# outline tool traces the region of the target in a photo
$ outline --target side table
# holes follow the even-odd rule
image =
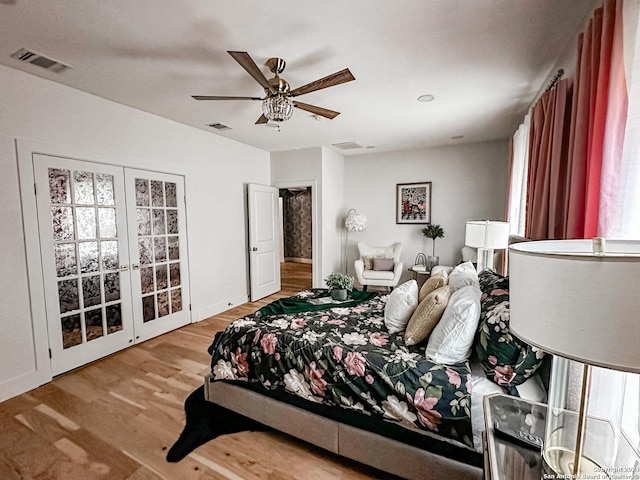
[[[414,281],[415,279],[420,285],[419,277],[424,277],[424,281],[426,281],[429,277],[431,273],[429,270],[423,270],[425,271],[420,270],[416,270],[412,267],[410,267],[407,271],[412,272],[413,276]]]
[[[493,426],[496,420],[516,430],[520,430],[544,438],[547,405],[529,401],[520,398],[502,394],[486,396],[483,401],[483,407],[485,419],[485,431],[483,437],[485,460],[485,480],[540,480],[543,476],[543,462],[541,452],[527,448],[495,436]]]

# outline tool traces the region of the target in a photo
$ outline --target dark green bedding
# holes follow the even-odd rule
[[[401,334],[389,334],[383,320],[386,297],[374,293],[368,299],[350,306],[331,307],[317,310],[270,314],[271,311],[297,309],[319,294],[315,291],[306,291],[235,321],[217,335],[209,350],[212,355],[212,375],[214,380],[234,380],[258,384],[269,390],[281,390],[313,402],[338,407],[398,424],[407,428],[426,430],[456,440],[469,447],[473,446],[470,417],[471,377],[468,361],[452,365],[435,364],[424,357],[424,345],[407,347]]]

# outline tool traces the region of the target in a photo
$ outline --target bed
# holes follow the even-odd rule
[[[409,479],[433,479],[440,478],[481,479],[483,474],[481,395],[503,390],[500,386],[488,380],[482,367],[474,359],[451,364],[437,364],[426,357],[424,345],[406,346],[402,333],[390,334],[384,323],[384,311],[388,296],[369,292],[355,292],[350,302],[333,304],[325,289],[312,289],[274,303],[234,322],[217,335],[208,352],[212,355],[212,370],[205,380],[205,395],[208,400],[332,452]],[[544,389],[533,376],[517,388],[539,401]]]

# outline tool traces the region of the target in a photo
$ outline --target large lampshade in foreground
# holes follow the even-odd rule
[[[607,478],[602,470],[628,467],[638,460],[638,455],[620,433],[619,428],[608,419],[587,416],[591,366],[640,373],[640,288],[640,241],[607,241],[596,239],[527,242],[511,245],[509,255],[510,295],[510,329],[519,338],[555,356],[549,394],[549,405],[543,455],[545,467],[552,474],[570,476],[600,474],[597,478]],[[564,358],[584,363],[580,392],[580,407],[573,412],[567,405],[567,362]]]
[[[465,237],[465,245],[470,247],[477,248],[477,256],[478,260],[477,267],[477,271],[480,272],[485,269],[494,269],[493,258],[494,250],[507,248],[509,237],[509,223],[505,222],[493,221],[486,220],[484,221],[470,221],[466,222]]]

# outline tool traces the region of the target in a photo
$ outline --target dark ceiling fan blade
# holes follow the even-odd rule
[[[334,118],[341,113],[327,109],[297,101],[294,101],[294,107],[307,111],[311,113],[325,117],[330,119]]]
[[[330,75],[295,89],[290,92],[290,96],[297,96],[344,83],[355,80],[355,78],[348,68]]]
[[[255,97],[235,96],[215,96],[199,95],[195,95],[191,97],[197,100],[263,100],[259,97]]]
[[[253,77],[262,87],[275,94],[275,89],[270,85],[268,81],[264,75],[247,52],[229,51],[227,52]]]
[[[268,119],[263,115],[261,115],[261,117],[254,123],[257,124],[264,124],[268,123]]]

